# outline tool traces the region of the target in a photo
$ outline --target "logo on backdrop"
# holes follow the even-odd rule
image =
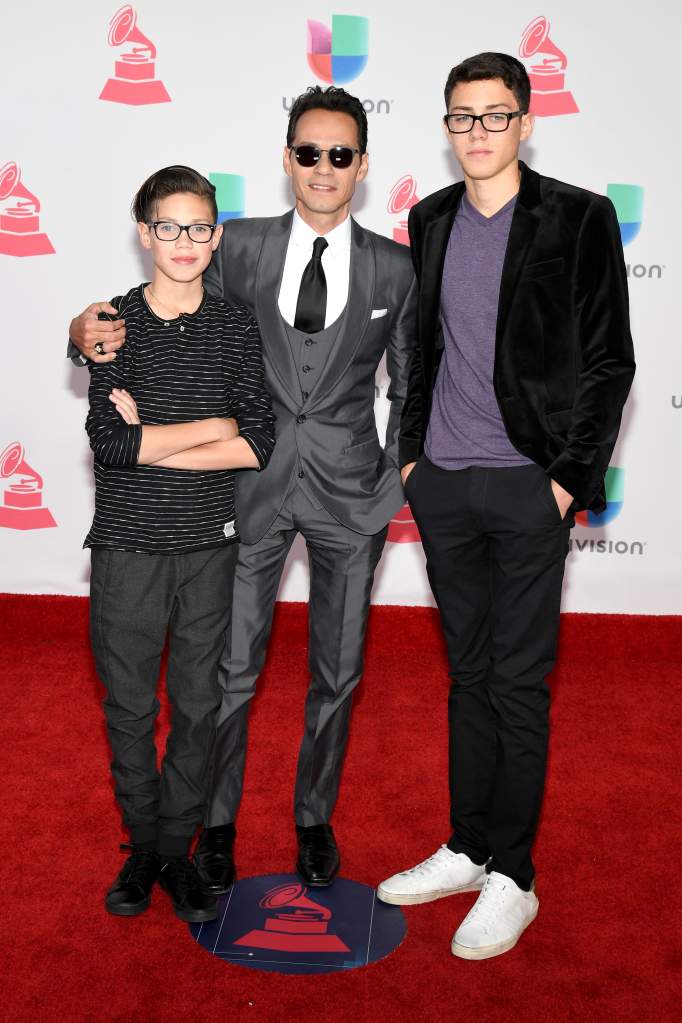
[[[307,57],[309,66],[315,75],[323,81],[337,85],[352,81],[359,76],[367,64],[368,54],[369,20],[364,17],[334,14],[332,18],[331,30],[323,23],[312,20],[307,21]]]
[[[611,184],[607,185],[607,195],[615,207],[620,229],[623,246],[629,245],[640,232],[643,216],[644,187],[638,185],[626,184]]]
[[[406,214],[393,229],[393,239],[400,244],[409,245],[408,223],[407,216],[409,209],[420,201],[416,193],[416,182],[412,175],[406,174],[396,182],[390,194],[387,209],[389,213],[397,215]]]
[[[209,923],[190,925],[190,931],[199,945],[219,959],[259,970],[291,974],[334,973],[363,966],[389,955],[403,940],[406,929],[405,918],[398,907],[386,905],[377,900],[375,891],[368,886],[339,877],[332,886],[310,892],[295,875],[270,875],[239,880],[221,900],[218,919]]]
[[[418,527],[413,517],[409,504],[406,502],[403,506],[390,521],[388,526],[387,541],[394,543],[419,543],[421,539]],[[388,202],[387,211],[392,214],[406,214],[419,200],[416,194],[416,182],[412,175],[406,174],[398,180],[391,191]],[[393,229],[393,239],[398,243],[409,246],[409,237],[407,227],[407,219],[405,215]],[[377,388],[376,397],[380,398],[380,392]]]
[[[216,200],[218,207],[218,223],[222,223],[227,220],[242,218],[245,213],[245,178],[240,175],[226,173],[210,172],[209,179],[216,189]]]
[[[416,543],[421,541],[421,539],[418,527],[413,517],[409,504],[405,503],[398,513],[389,522],[387,537],[388,542],[397,543]]]
[[[639,235],[643,220],[644,189],[641,185],[610,183],[607,186],[607,195],[614,205],[620,229],[622,243],[624,247],[628,245]],[[661,279],[665,265],[626,262],[626,271],[628,279]]]
[[[625,470],[619,467],[608,467],[605,477],[605,485],[607,505],[604,511],[598,514],[585,509],[575,514],[576,525],[590,529],[602,527],[610,523],[620,514],[624,501],[624,484]],[[577,553],[594,553],[614,555],[644,555],[647,541],[631,541],[604,537],[592,538],[587,534],[572,536],[569,540],[569,551]]]
[[[605,510],[598,514],[588,510],[577,512],[575,518],[577,524],[588,527],[597,527],[605,525],[613,521],[619,514],[622,508],[624,499],[624,469],[617,467],[609,467],[606,472],[605,479],[605,485],[607,506]]]
[[[109,25],[108,42],[110,46],[118,48],[128,44],[133,44],[115,60],[114,77],[108,79],[99,97],[103,100],[130,105],[146,105],[172,101],[162,81],[155,78],[155,62],[157,51],[155,46],[148,37],[143,34],[137,25],[137,14],[132,5],[124,5],[114,15]]]
[[[37,197],[22,184],[20,168],[15,162],[9,162],[0,168],[0,253],[15,256],[31,256],[47,254],[53,254],[55,250],[46,234],[40,231],[39,221],[40,203]]]
[[[2,504],[0,508],[0,527],[22,530],[38,529],[55,527],[57,524],[49,510],[43,506],[43,479],[24,459],[24,447],[17,441],[7,446],[0,454],[0,476],[3,480],[18,477],[17,481],[4,488]]]
[[[519,50],[520,56],[526,60],[534,60],[527,69],[531,86],[530,112],[538,116],[552,116],[577,113],[579,109],[571,92],[565,89],[565,70],[567,66],[567,57],[553,42],[549,37],[550,25],[546,17],[538,16],[529,23],[523,33]]]

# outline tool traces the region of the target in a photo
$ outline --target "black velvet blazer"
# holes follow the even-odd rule
[[[521,163],[521,182],[504,261],[499,300],[493,381],[496,397],[510,440],[520,452],[544,468],[548,475],[575,497],[574,508],[604,509],[604,476],[617,437],[622,410],[636,369],[629,323],[627,281],[618,222],[611,202],[604,197],[541,175]],[[408,221],[412,255],[419,286],[418,336],[401,423],[399,457],[401,466],[416,460],[422,452],[438,365],[444,345],[439,312],[442,270],[453,221],[465,189],[462,182],[427,197],[411,209]]]

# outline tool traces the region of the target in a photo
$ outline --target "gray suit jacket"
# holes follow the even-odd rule
[[[237,476],[236,503],[240,533],[245,543],[254,543],[263,537],[276,517],[290,489],[299,461],[309,488],[322,506],[342,524],[362,534],[378,533],[405,502],[398,467],[398,434],[412,356],[416,343],[416,289],[409,249],[352,223],[349,295],[343,323],[326,365],[307,398],[303,399],[292,350],[278,307],[278,297],[294,211],[280,217],[241,219],[225,222],[222,240],[204,279],[207,289],[233,303],[244,305],[255,315],[261,332],[266,385],[272,397],[277,440],[270,462],[262,472],[242,472]],[[385,449],[380,448],[374,418],[375,372],[385,351],[390,382],[388,395],[391,405]],[[372,310],[387,310],[386,314],[372,319]]]

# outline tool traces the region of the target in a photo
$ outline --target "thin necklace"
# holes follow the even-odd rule
[[[152,297],[162,308],[166,308],[167,311],[171,313],[171,318],[177,318],[178,316],[183,314],[182,311],[175,312],[171,312],[170,308],[170,307],[166,305],[156,296],[151,287],[151,285],[147,285],[147,289],[149,293]],[[201,300],[203,299],[204,291],[203,286],[199,305],[201,304]],[[196,313],[196,310],[192,311]]]

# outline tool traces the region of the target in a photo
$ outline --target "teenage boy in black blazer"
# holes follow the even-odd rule
[[[452,678],[449,700],[451,839],[423,863],[380,884],[379,898],[397,904],[427,902],[460,891],[482,890],[476,904],[453,935],[452,954],[467,959],[489,958],[511,949],[538,911],[531,851],[542,801],[548,733],[549,691],[545,680],[554,665],[564,564],[575,510],[605,508],[604,479],[634,371],[625,267],[615,211],[607,198],[538,174],[517,160],[520,143],[531,136],[530,85],[522,63],[504,54],[486,53],[465,60],[451,71],[445,89],[445,135],[463,169],[464,181],[427,197],[410,211],[409,231],[419,290],[419,336],[401,423],[400,462],[406,492],[423,540],[430,582],[441,613]]]

